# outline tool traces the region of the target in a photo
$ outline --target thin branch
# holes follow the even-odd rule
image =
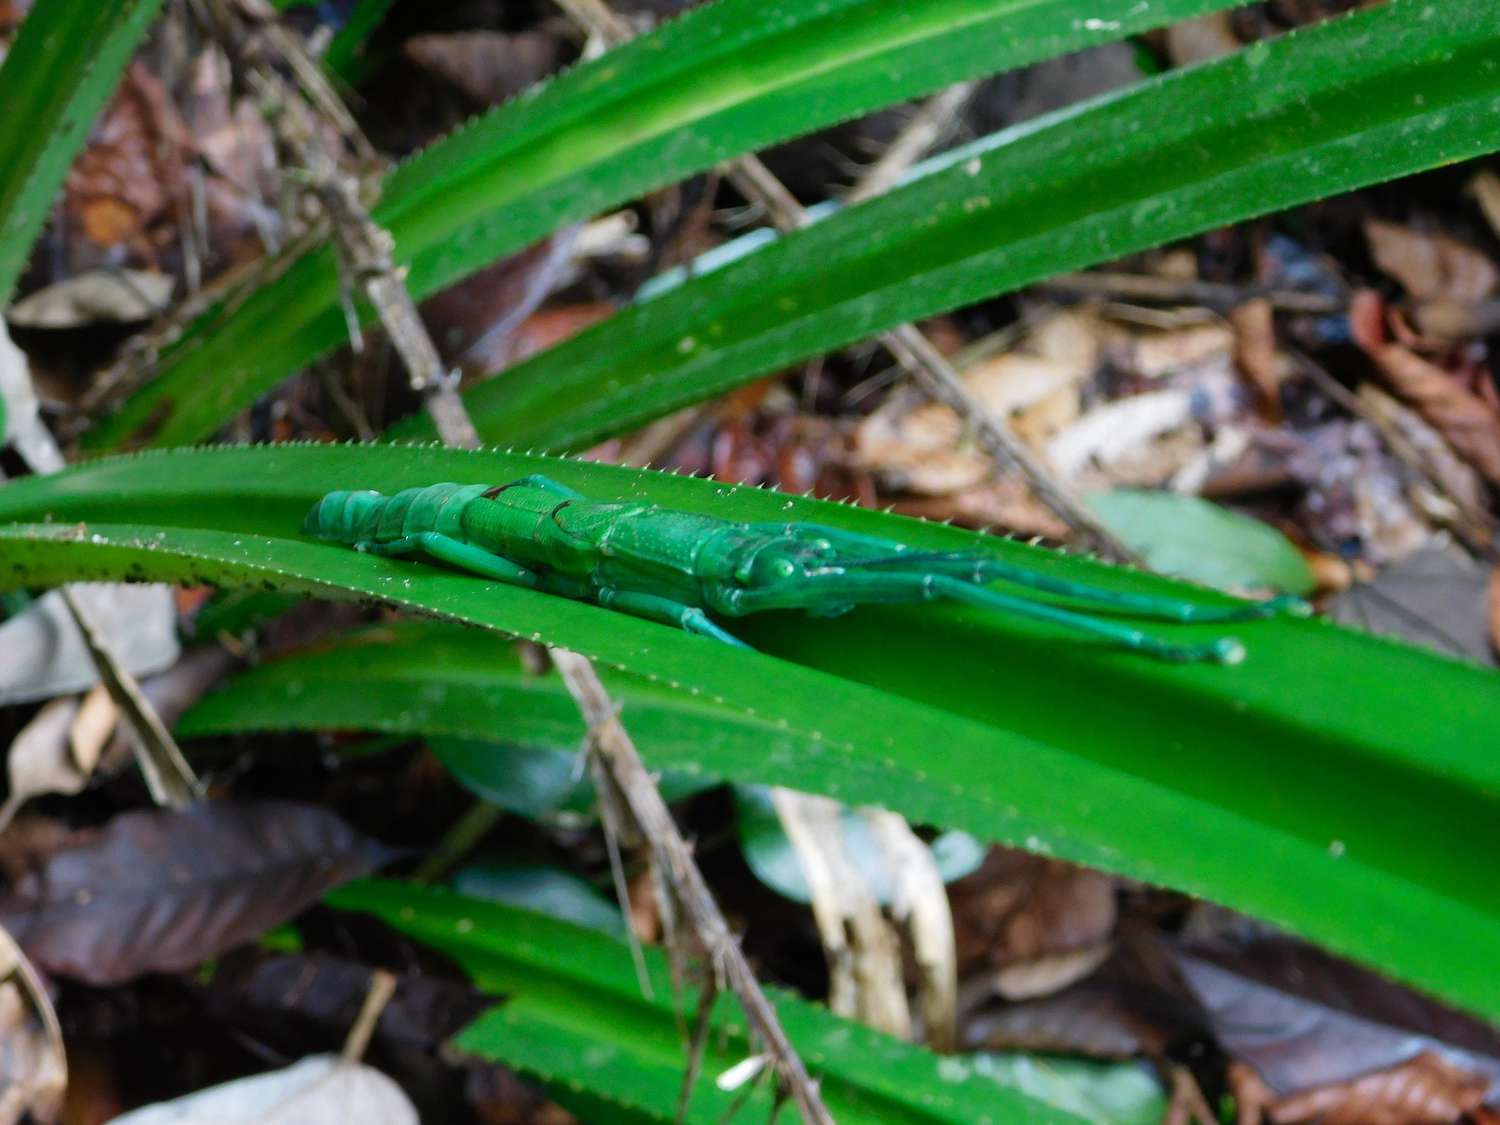
[[[881,195],[895,186],[910,168],[954,130],[956,117],[970,100],[979,83],[967,80],[949,87],[926,100],[881,156],[861,177],[845,198],[846,203],[853,204]]]
[[[787,1037],[728,926],[656,786],[640,758],[592,664],[586,658],[563,649],[551,649],[551,656],[588,725],[591,750],[605,762],[650,850],[653,858],[667,873],[689,923],[705,947],[712,963],[722,970],[726,985],[739,997],[752,1033],[765,1043],[773,1065],[799,1109],[805,1122],[831,1125],[833,1120],[821,1100],[817,1088]]]
[[[809,1123],[832,1125],[832,1120],[732,935],[652,779],[643,766],[591,664],[583,657],[555,648],[550,652],[589,727],[591,752],[609,776],[600,787],[602,801],[611,783],[619,792],[661,870],[666,871],[693,929],[743,1004],[751,1030],[768,1045],[778,1072]],[[406,364],[414,386],[422,393],[445,444],[476,448],[479,442],[452,379],[448,377],[393,259],[391,235],[372,222],[361,199],[359,179],[340,170],[334,155],[321,142],[304,102],[272,70],[252,66],[250,71],[270,109],[278,140],[305,171],[309,193],[320,203],[331,224],[332,236],[348,271],[375,308]],[[243,20],[246,7],[261,0],[211,0],[220,19]],[[225,37],[242,51],[230,55],[243,64],[251,61],[243,46],[249,36]],[[274,46],[293,56],[301,53],[300,46],[282,36]],[[312,99],[338,125],[338,115],[327,113],[321,93]]]
[[[358,156],[367,160],[372,150],[356,123],[297,40],[276,22],[272,10],[260,0],[203,0],[213,18],[207,22],[249,87],[256,91],[277,143],[297,170],[305,196],[313,200],[327,221],[344,276],[368,299],[406,367],[412,388],[420,395],[444,443],[461,448],[479,448],[481,441],[457,391],[458,373],[445,366],[423,323],[394,258],[394,238],[372,220],[363,195],[375,186],[341,167],[340,154],[322,139],[331,127]],[[297,79],[293,87],[273,64],[284,64]]]
[[[132,745],[148,788],[157,804],[173,808],[185,808],[201,798],[201,786],[174,739],[132,675],[116,661],[96,627],[79,604],[71,587],[63,586],[60,593],[73,617],[103,683],[136,735]]]

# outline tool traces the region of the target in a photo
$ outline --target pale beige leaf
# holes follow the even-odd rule
[[[159,273],[133,270],[99,270],[85,272],[39,290],[18,301],[5,314],[12,325],[25,328],[62,329],[97,323],[132,323],[149,319],[164,309],[169,302],[174,285],[173,278]]]
[[[263,1125],[340,1125],[352,1121],[365,1125],[417,1125],[419,1119],[414,1107],[401,1088],[376,1069],[329,1055],[307,1057],[289,1067],[212,1087],[175,1100],[145,1107],[112,1119],[111,1125],[236,1125],[240,1123]]]
[[[69,737],[72,726],[79,712],[79,700],[70,696],[53,700],[43,706],[11,743],[7,760],[9,791],[6,801],[0,808],[0,829],[7,825],[24,802],[36,796],[49,793],[77,793],[87,783],[88,773],[81,771],[74,760]]]

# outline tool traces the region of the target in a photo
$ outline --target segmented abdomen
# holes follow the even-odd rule
[[[303,533],[350,545],[364,542],[389,542],[408,536],[434,531],[456,539],[463,539],[462,515],[471,500],[483,494],[490,486],[442,483],[419,488],[407,489],[388,497],[378,492],[340,490],[329,492],[316,503],[304,521]]]

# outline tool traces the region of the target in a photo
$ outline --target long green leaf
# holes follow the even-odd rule
[[[264,663],[236,677],[229,689],[210,694],[180,720],[176,731],[185,738],[253,730],[363,729],[391,733],[489,740],[542,749],[578,750],[586,731],[575,704],[557,674],[537,675],[524,670],[516,655],[497,648],[494,636],[444,622],[412,621],[363,629],[288,658]],[[607,671],[605,684],[624,709],[636,740],[658,747],[671,746],[668,757],[689,763],[706,738],[722,739],[730,756],[793,755],[804,749],[800,741],[788,739],[771,717],[753,718],[738,710],[634,675]]]
[[[467,394],[473,418],[486,438],[553,450],[579,448],[793,362],[891,327],[1074,269],[1246,218],[1500,148],[1500,8],[1490,0],[1392,0],[1391,4],[1255,45],[1220,61],[1162,76],[1111,98],[991,137],[942,170],[874,201],[850,209],[621,313]],[[429,434],[430,422],[413,418],[403,435]]]
[[[560,1079],[608,1094],[610,1101],[656,1120],[672,1120],[687,1058],[673,1005],[677,992],[662,954],[646,950],[652,996],[643,997],[627,946],[607,936],[524,911],[389,881],[365,880],[337,890],[327,901],[338,908],[375,914],[398,930],[455,958],[480,987],[505,995],[504,1001],[456,1036],[458,1050],[509,1064],[546,1079]],[[771,996],[780,1020],[812,1071],[833,1117],[841,1123],[962,1123],[1030,1121],[1081,1121],[1077,1116],[978,1074],[973,1066],[946,1059],[833,1016],[822,1009],[777,991]],[[753,1052],[733,1001],[720,997],[688,1120],[718,1122],[736,1097],[716,1087],[712,1079]],[[764,1119],[772,1101],[762,1090],[744,1110],[744,1120]]]
[[[67,170],[88,137],[89,127],[110,95],[134,49],[160,8],[161,0],[41,0],[28,15],[0,70],[0,310],[6,305]]]
[[[640,499],[736,519],[811,520],[937,549],[975,549],[1126,589],[1183,590],[1167,581],[886,514],[604,465],[432,448],[304,446],[191,451],[114,459],[0,487],[0,541],[0,583],[32,585],[89,577],[193,579],[371,598],[565,646],[781,727],[795,749],[747,759],[710,741],[692,755],[712,775],[795,787],[894,808],[910,817],[1186,890],[1244,909],[1488,1014],[1500,1015],[1500,900],[1490,858],[1500,844],[1500,694],[1493,673],[1316,621],[1280,619],[1240,627],[1250,656],[1238,667],[1168,665],[1079,642],[1046,626],[945,606],[863,608],[835,621],[772,614],[736,624],[758,652],[737,651],[606,610],[413,562],[383,559],[300,538],[296,529],[309,505],[328,488],[395,489],[437,481],[505,482],[539,470],[600,499]]]
[[[825,0],[722,0],[693,12],[486,115],[398,168],[388,179],[375,219],[392,232],[412,293],[423,297],[563,226],[751,150],[971,77],[1064,53],[1240,3],[1245,0],[1093,0],[1084,19],[1075,0]],[[167,355],[162,375],[87,438],[93,449],[182,444],[207,437],[238,410],[347,338],[332,254],[325,250],[300,260],[276,281],[237,305],[232,318],[211,311]]]

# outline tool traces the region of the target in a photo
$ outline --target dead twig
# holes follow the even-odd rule
[[[94,625],[78,602],[71,587],[63,586],[60,592],[76,623],[102,681],[136,735],[132,743],[140,769],[153,799],[157,804],[173,808],[184,808],[201,798],[201,786],[174,739],[132,675],[117,663]]]
[[[249,88],[255,91],[279,146],[296,172],[304,197],[312,201],[319,216],[325,219],[345,278],[367,298],[406,367],[411,386],[420,396],[445,444],[477,449],[481,442],[458,393],[458,372],[446,368],[421,319],[394,258],[394,238],[371,218],[365,195],[374,191],[375,182],[343,168],[339,152],[323,139],[330,127],[358,158],[368,164],[372,149],[350,114],[298,41],[274,20],[274,12],[261,0],[200,0],[210,18],[206,21]],[[357,329],[352,325],[351,343],[358,351]],[[281,66],[294,76],[295,85],[282,76]]]
[[[447,445],[474,448],[479,444],[474,428],[406,289],[402,272],[393,265],[391,235],[372,222],[361,198],[359,179],[340,168],[334,154],[319,139],[317,125],[304,103],[274,70],[257,65],[246,45],[256,24],[244,12],[258,13],[262,0],[202,0],[237,33],[226,36],[233,59],[246,66],[268,109],[279,142],[301,168],[306,191],[321,207],[346,270],[374,306]],[[809,1123],[833,1122],[734,940],[664,802],[638,756],[592,666],[581,656],[555,648],[551,654],[588,724],[593,757],[600,765],[600,805],[612,821],[612,791],[617,791],[697,935],[743,1005],[753,1033],[767,1044],[777,1071]],[[283,34],[269,39],[274,49],[294,60],[293,71],[304,84],[300,47]],[[346,130],[341,114],[324,103],[338,98],[330,92],[308,95],[326,119]],[[609,834],[613,844],[628,826],[617,824]]]
[[[845,198],[846,203],[855,204],[882,194],[894,187],[912,166],[954,130],[956,117],[968,103],[980,83],[974,80],[955,84],[926,100],[877,161],[861,177]]]
[[[684,915],[729,989],[739,998],[753,1035],[765,1044],[772,1065],[807,1123],[832,1123],[833,1119],[822,1102],[816,1086],[789,1040],[730,930],[653,780],[646,770],[602,683],[588,659],[563,649],[551,649],[551,656],[588,725],[590,751],[605,763],[651,853],[652,859],[665,873]]]

